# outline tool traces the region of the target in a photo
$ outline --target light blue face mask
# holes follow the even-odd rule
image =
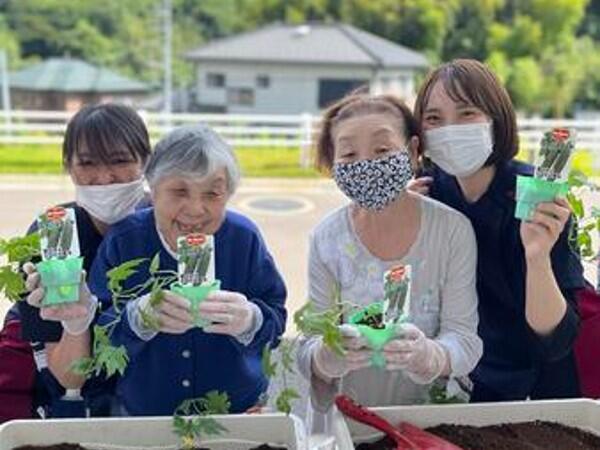
[[[333,167],[334,180],[343,193],[362,208],[374,210],[382,210],[397,198],[406,187],[408,182],[414,177],[409,154],[406,150],[401,150],[385,157],[346,163],[336,163]]]

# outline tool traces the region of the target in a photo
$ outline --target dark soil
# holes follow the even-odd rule
[[[383,322],[383,313],[378,313],[376,314],[366,314],[361,320],[356,323],[358,325],[365,325],[371,328],[376,329],[381,329],[385,328],[385,324]]]
[[[563,450],[593,450],[600,449],[600,436],[575,428],[555,423],[538,421],[531,422],[480,427],[457,425],[440,425],[426,430],[466,450],[546,450],[550,449]],[[357,445],[357,450],[393,450],[397,447],[394,442],[387,437],[375,442]]]

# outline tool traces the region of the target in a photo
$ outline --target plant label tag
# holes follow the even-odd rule
[[[383,319],[384,323],[394,323],[399,321],[408,316],[410,308],[410,296],[412,277],[411,265],[399,265],[393,267],[384,273],[384,290],[383,313]]]
[[[48,209],[43,213],[38,216],[37,221],[38,230],[40,235],[40,247],[43,260],[58,259],[64,259],[70,257],[80,257],[80,250],[75,213],[73,209],[56,206]]]
[[[179,284],[196,286],[208,281],[213,281],[215,277],[214,236],[208,235],[198,233],[192,233],[187,235],[179,237],[177,241],[178,278]]]

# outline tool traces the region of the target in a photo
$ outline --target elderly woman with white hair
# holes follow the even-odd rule
[[[150,328],[140,312],[149,305],[148,293],[127,303],[111,336],[113,345],[124,345],[131,360],[125,372],[118,380],[116,395],[123,411],[131,415],[170,415],[183,400],[200,397],[212,390],[227,392],[231,402],[231,412],[243,412],[256,404],[269,385],[261,367],[261,353],[265,345],[276,343],[285,329],[286,315],[285,306],[286,288],[258,229],[248,218],[225,209],[239,182],[239,168],[231,148],[210,128],[200,125],[177,128],[159,142],[145,169],[145,177],[150,185],[153,207],[136,212],[112,228],[99,250],[91,272],[90,290],[106,305],[112,303],[106,272],[124,262],[138,258],[148,258],[124,284],[125,289],[143,284],[149,277],[149,262],[158,252],[161,271],[177,271],[176,251],[178,237],[195,232],[214,236],[214,269],[223,289],[210,293],[197,312],[210,324],[201,329],[195,325],[189,301],[170,290],[165,290],[163,302],[153,311],[161,329]],[[109,309],[100,318],[100,323],[112,320],[116,311]]]

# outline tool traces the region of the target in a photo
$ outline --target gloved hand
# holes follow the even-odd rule
[[[325,381],[329,382],[334,379],[342,377],[353,371],[369,366],[372,355],[372,351],[362,337],[357,329],[350,325],[345,324],[338,327],[342,333],[344,340],[342,345],[345,352],[343,356],[336,354],[326,346],[321,340],[317,345],[313,353],[312,360],[312,364],[314,371],[317,376]]]
[[[386,361],[386,368],[389,370],[403,370],[412,381],[418,384],[428,384],[432,382],[445,372],[449,370],[449,357],[444,347],[435,341],[426,337],[420,329],[412,324],[401,324],[401,334],[396,338],[385,345],[383,350]]]
[[[130,325],[139,337],[144,340],[148,340],[155,336],[159,331],[171,334],[183,334],[194,326],[189,301],[183,297],[169,291],[163,291],[163,298],[159,305],[154,307],[150,304],[151,294],[147,294],[127,304],[127,311]]]
[[[242,293],[220,290],[209,294],[199,307],[199,314],[201,318],[212,323],[204,327],[204,331],[208,333],[223,334],[232,336],[237,338],[251,335],[249,340],[251,340],[262,324],[262,314],[259,307],[255,304],[249,301]]]
[[[42,304],[45,294],[45,290],[41,283],[41,278],[33,263],[24,263],[23,270],[27,275],[25,286],[29,294],[26,299],[29,305],[40,308],[40,317],[45,320],[56,321],[61,322],[63,328],[67,333],[75,336],[83,334],[89,327],[95,316],[98,303],[97,298],[91,294],[85,281],[86,274],[84,270],[82,273],[82,281],[80,285],[79,296],[79,301],[72,303],[49,307],[44,307]]]

